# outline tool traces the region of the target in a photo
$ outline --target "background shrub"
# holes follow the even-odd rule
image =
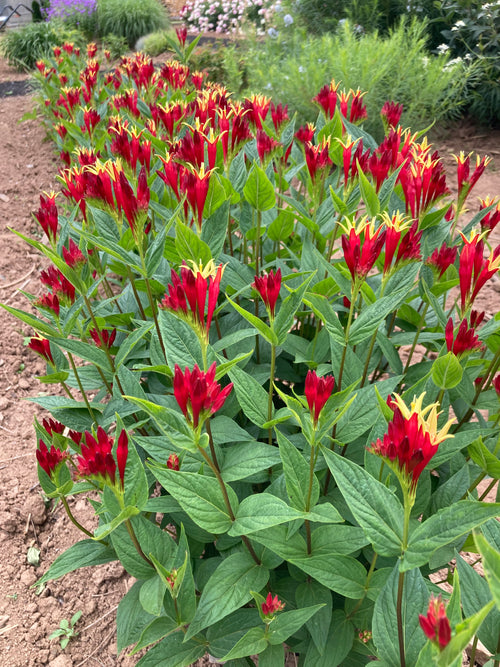
[[[98,10],[99,33],[103,35],[112,34],[125,38],[130,48],[133,48],[140,37],[167,27],[168,23],[168,18],[165,8],[156,0],[100,0]]]
[[[34,68],[37,61],[51,55],[53,47],[59,45],[66,40],[72,42],[81,47],[86,43],[83,34],[77,31],[69,29],[57,21],[33,23],[21,28],[7,32],[0,43],[0,51],[10,65],[20,70],[30,70]]]
[[[43,10],[43,14],[48,20],[52,20],[56,19],[62,21],[68,28],[80,30],[84,34],[87,39],[91,39],[96,35],[97,29],[97,0],[51,0]]]
[[[376,33],[359,35],[346,22],[336,35],[327,34],[316,37],[306,37],[298,31],[280,31],[278,39],[248,45],[241,54],[242,65],[236,70],[234,66],[235,54],[227,50],[225,59],[229,87],[245,93],[263,91],[277,102],[288,102],[290,108],[298,112],[300,122],[315,120],[318,110],[311,100],[319,89],[333,79],[347,90],[360,88],[368,91],[364,99],[368,112],[368,120],[365,125],[370,132],[378,134],[382,128],[378,114],[384,102],[392,99],[404,105],[403,125],[421,128],[436,120],[458,115],[465,101],[465,94],[471,73],[462,62],[449,63],[447,55],[431,56],[426,48],[426,23],[414,20],[410,24],[403,22],[385,38]]]

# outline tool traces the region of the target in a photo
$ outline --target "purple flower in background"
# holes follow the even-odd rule
[[[66,19],[74,17],[79,14],[89,16],[97,10],[97,0],[50,0],[50,4],[48,8],[44,10],[45,15],[48,21],[49,20],[57,18],[62,19]]]

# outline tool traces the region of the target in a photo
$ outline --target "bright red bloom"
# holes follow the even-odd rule
[[[411,212],[412,217],[416,219],[430,207],[445,195],[449,194],[444,168],[437,153],[429,154],[429,149],[423,149],[419,144],[413,144],[410,158],[400,171],[398,179],[402,186],[406,205],[406,210]]]
[[[490,278],[497,272],[500,267],[500,246],[495,249],[490,255],[488,259],[484,258],[484,242],[479,234],[472,234],[469,240],[461,234],[464,241],[464,245],[460,254],[459,263],[459,275],[461,299],[461,311],[463,315],[469,307],[470,307],[481,289]]]
[[[88,58],[94,58],[97,53],[97,44],[92,42],[87,44],[86,50]]]
[[[86,130],[90,137],[91,137],[95,128],[100,121],[101,117],[99,113],[94,109],[90,108],[84,108],[83,114],[84,126],[82,127],[82,131]]]
[[[357,91],[350,90],[347,94],[343,91],[340,94],[340,111],[342,115],[352,123],[356,123],[367,118],[367,111],[366,107],[363,103],[362,98],[364,94],[359,88]]]
[[[65,431],[65,426],[61,423],[51,418],[47,419],[43,418],[42,421],[42,425],[45,430],[52,438],[53,433],[61,434]]]
[[[271,592],[269,592],[264,603],[263,602],[261,606],[264,616],[268,617],[272,617],[275,613],[283,610],[285,606],[283,602],[279,600],[277,594],[273,597]]]
[[[246,111],[246,117],[251,124],[257,129],[262,129],[262,121],[266,118],[270,105],[270,99],[260,94],[258,95],[253,95],[249,98],[245,98],[243,102],[243,110]]]
[[[60,306],[58,297],[54,294],[47,293],[41,296],[35,303],[40,307],[46,308],[54,312],[55,316],[59,316],[60,312]]]
[[[478,328],[483,321],[485,316],[485,311],[479,312],[473,309],[470,313],[469,318],[469,322],[470,326],[476,329]]]
[[[450,316],[445,329],[445,339],[448,352],[453,352],[456,356],[460,356],[467,352],[481,348],[482,344],[477,337],[474,326],[469,329],[467,319],[463,319],[455,336],[453,319]]]
[[[497,374],[492,382],[494,388],[498,396],[500,397],[500,374]]]
[[[301,126],[294,135],[297,140],[304,145],[308,142],[312,142],[313,140],[316,128],[313,123],[307,123],[307,126]]]
[[[191,73],[190,78],[191,78],[191,82],[196,90],[201,90],[202,87],[204,82],[208,75],[207,72],[204,72],[196,71]]]
[[[68,456],[67,452],[58,449],[52,444],[49,450],[43,439],[39,441],[39,446],[36,452],[37,461],[40,466],[46,473],[51,478],[55,470]]]
[[[47,339],[40,337],[32,337],[28,345],[29,348],[44,358],[50,364],[54,365],[54,360],[51,351],[50,347],[50,343]]]
[[[70,238],[68,244],[68,248],[64,247],[62,248],[62,252],[63,258],[65,262],[69,267],[74,268],[86,262],[86,258],[85,257],[75,242]]]
[[[308,406],[315,426],[317,424],[321,411],[333,392],[335,383],[334,377],[330,375],[318,377],[315,371],[309,370],[306,376],[305,385],[305,394]]]
[[[173,453],[168,457],[167,464],[167,468],[175,471],[179,471],[180,470],[180,466],[179,459],[177,454]]]
[[[437,598],[431,595],[427,612],[427,616],[420,614],[419,619],[420,626],[427,637],[430,641],[438,644],[440,651],[447,646],[451,639],[451,627],[447,617],[445,607],[440,594]]]
[[[113,486],[116,482],[116,475],[117,463],[113,457],[112,451],[114,440],[107,435],[103,428],[100,425],[97,430],[97,439],[88,431],[84,432],[85,444],[81,444],[81,454],[77,459],[78,463],[77,470],[78,475],[84,477],[96,477],[105,482],[110,482]],[[122,429],[118,441],[116,455],[117,455],[119,478],[123,489],[125,467],[128,454],[128,437],[126,431]]]
[[[351,274],[353,279],[361,278],[364,279],[373,267],[382,250],[385,241],[386,231],[381,224],[375,231],[373,221],[370,225],[366,221],[362,221],[359,231],[354,228],[350,229],[349,236],[343,235],[341,240],[344,253],[344,258]]]
[[[260,159],[263,164],[266,157],[272,154],[277,148],[281,146],[279,142],[273,139],[263,130],[258,130],[256,136],[257,151]]]
[[[202,424],[209,416],[221,409],[233,386],[232,382],[223,389],[215,380],[216,366],[215,361],[206,373],[200,370],[196,363],[192,372],[186,367],[184,373],[176,363],[173,382],[174,395],[181,410],[188,421],[194,429],[198,428],[201,420]]]
[[[395,128],[399,123],[403,110],[403,105],[397,103],[393,101],[386,101],[383,106],[380,113],[386,129],[393,127]]]
[[[500,201],[496,202],[496,207],[494,208],[484,216],[480,222],[481,228],[482,231],[486,231],[488,235],[493,231],[500,221]],[[489,196],[484,199],[480,199],[480,203],[479,212],[495,203],[495,200],[490,200]]]
[[[187,28],[186,26],[183,26],[176,28],[176,33],[179,44],[183,47],[184,47],[186,42],[187,36]]]
[[[211,171],[205,171],[203,162],[199,169],[185,170],[180,183],[180,191],[186,195],[186,199],[191,208],[199,233],[201,233],[204,207],[208,193]]]
[[[58,211],[55,203],[56,195],[54,192],[45,195],[40,195],[40,206],[38,210],[34,215],[46,235],[51,243],[54,243],[56,239],[58,231]]]
[[[272,269],[269,273],[262,276],[255,276],[255,279],[251,286],[258,291],[265,305],[269,312],[271,318],[274,318],[276,304],[278,299],[281,285],[282,276],[280,268],[274,273]]]
[[[399,246],[396,258],[396,265],[400,262],[411,260],[417,261],[421,259],[420,248],[420,243],[422,232],[418,230],[418,222],[414,221],[407,232],[403,237]]]
[[[315,183],[318,173],[322,174],[333,164],[329,156],[330,143],[330,139],[324,139],[320,145],[314,145],[310,142],[307,142],[304,147],[306,163],[312,182]]]
[[[340,84],[336,84],[333,79],[330,84],[325,86],[321,89],[316,97],[314,97],[312,101],[317,103],[323,110],[327,119],[332,119],[335,115],[337,100],[337,90]]]
[[[459,197],[463,202],[465,200],[491,160],[492,159],[486,156],[481,159],[477,154],[476,159],[476,165],[473,173],[470,176],[470,160],[471,154],[465,156],[464,152],[460,152],[459,156],[454,156],[457,161],[457,176]]]
[[[117,331],[114,329],[110,332],[107,330],[103,330],[99,331],[95,328],[88,330],[96,346],[100,348],[105,348],[109,349],[113,346],[116,336]]]
[[[144,224],[149,206],[150,198],[150,191],[147,182],[146,171],[143,166],[139,173],[136,196],[124,172],[120,170],[117,179],[114,184],[114,189],[118,206],[122,209],[128,222],[135,241],[137,242],[139,229]]]
[[[445,241],[440,248],[434,250],[430,257],[427,258],[426,263],[438,270],[438,277],[441,278],[446,271],[448,267],[454,264],[457,254],[457,246],[448,247]]]
[[[272,101],[270,106],[272,121],[276,132],[279,132],[281,127],[283,123],[289,120],[288,111],[288,105],[283,106],[280,102],[276,107]]]
[[[205,267],[196,267],[192,270],[185,266],[181,267],[179,276],[172,268],[171,274],[172,284],[168,286],[168,292],[161,302],[160,307],[174,311],[181,316],[185,316],[196,324],[203,332],[207,340],[220,289],[220,283],[223,273],[223,265],[216,268],[212,259]],[[205,305],[207,311],[205,316]]]
[[[439,431],[437,430],[438,408],[439,404],[435,403],[423,408],[422,404],[425,396],[425,392],[412,402],[410,410],[399,395],[395,394],[390,406],[394,413],[393,419],[388,423],[388,431],[383,438],[371,444],[369,451],[381,457],[393,468],[400,472],[410,486],[410,490],[414,493],[420,475],[426,466],[438,450],[438,445],[445,439],[452,436],[446,435],[452,423],[452,419]]]
[[[65,277],[60,270],[53,266],[49,266],[47,270],[41,271],[40,276],[41,282],[52,289],[54,294],[57,294],[59,298],[63,297],[70,302],[73,303],[75,299],[75,288]]]

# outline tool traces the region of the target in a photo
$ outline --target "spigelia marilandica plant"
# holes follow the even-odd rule
[[[484,499],[498,481],[500,321],[477,312],[480,296],[500,266],[500,250],[480,223],[497,213],[497,200],[486,200],[464,228],[461,217],[473,183],[460,156],[458,178],[470,188],[451,200],[442,161],[425,139],[398,126],[396,105],[385,107],[386,136],[379,145],[360,127],[365,114],[361,92],[342,92],[335,82],[319,92],[317,124],[298,129],[285,106],[276,107],[262,94],[240,101],[177,61],[156,68],[139,53],[104,73],[99,60],[63,45],[39,71],[46,123],[62,159],[60,195],[42,194],[36,219],[49,242],[23,237],[51,263],[41,274],[44,294],[30,301],[37,314],[3,306],[36,331],[29,346],[48,363],[43,384],[60,384],[65,394],[35,399],[52,417],[37,424],[39,479],[46,495],[60,500],[85,537],[50,565],[41,583],[80,567],[119,559],[136,581],[117,609],[118,650],[149,648],[137,664],[190,665],[206,653],[236,666],[258,653],[260,665],[284,665],[285,645],[306,665],[365,665],[374,658],[390,666],[453,665],[476,634],[493,657],[498,653],[499,606],[498,585],[500,531],[497,505]],[[67,496],[97,491],[98,528],[84,527],[70,511]],[[458,553],[464,549],[481,553],[486,579],[479,575]],[[454,588],[450,597],[430,575],[444,569]]]

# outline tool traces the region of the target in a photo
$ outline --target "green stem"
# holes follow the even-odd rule
[[[420,318],[416,334],[411,347],[407,361],[403,370],[403,375],[406,374],[409,367],[420,335],[423,327],[425,323],[425,318],[430,304],[426,303],[423,311]]]
[[[276,353],[276,346],[272,343],[271,348],[270,379],[268,397],[268,421],[271,421],[272,417],[273,409],[273,400],[274,378],[275,371]],[[273,431],[271,426],[268,430],[268,441],[269,445],[272,445],[272,441]]]
[[[129,518],[124,522],[132,542],[138,553],[150,566],[154,568],[153,564],[150,560],[144,553],[140,545]]]
[[[314,446],[315,434],[315,429],[313,432],[313,441],[311,444],[310,458],[309,475],[309,483],[308,492],[306,500],[305,511],[308,512],[310,511],[310,507],[312,494],[312,490],[314,478],[314,470],[316,458],[317,454],[316,454]],[[306,533],[307,543],[307,554],[311,555],[312,550],[311,537],[311,532],[310,521],[306,519],[305,522]]]
[[[61,495],[60,498],[68,516],[71,522],[82,532],[89,537],[92,538],[94,537],[92,533],[82,526],[74,516],[71,511],[66,499],[65,496]]]
[[[361,606],[367,594],[369,588],[369,584],[374,571],[375,571],[375,565],[377,560],[378,554],[374,552],[368,573],[365,581],[364,592],[362,597],[358,601],[346,618],[350,619],[354,616]]]
[[[479,498],[479,501],[482,501],[494,487],[497,483],[498,481],[497,479],[493,479],[486,489],[481,495]]]
[[[399,572],[396,610],[400,663],[401,667],[406,667],[405,656],[404,629],[402,614],[402,607],[403,595],[405,572]],[[411,510],[415,501],[415,494],[410,491],[406,483],[402,482],[403,497],[404,503],[404,519],[401,558],[403,557],[408,545],[409,527]]]
[[[75,362],[72,355],[69,351],[68,354],[68,358],[77,382],[79,388],[86,406],[93,421],[97,422],[95,415],[91,407],[80,379]]]
[[[135,282],[132,271],[127,264],[127,272],[130,282],[139,311],[143,320],[147,320],[140,298],[135,286]]]
[[[477,649],[478,639],[477,635],[475,635],[473,641],[471,649],[470,658],[470,663],[471,667],[474,667],[475,663],[475,658]]]
[[[337,380],[337,391],[341,391],[343,374],[348,344],[350,329],[353,319],[355,306],[360,288],[356,280],[352,285],[350,305],[347,323],[344,336],[345,340],[340,364],[339,373]]]
[[[377,334],[377,329],[373,334],[370,343],[363,371],[360,387],[361,389],[364,385],[367,377],[369,365],[373,351],[376,340]]]

